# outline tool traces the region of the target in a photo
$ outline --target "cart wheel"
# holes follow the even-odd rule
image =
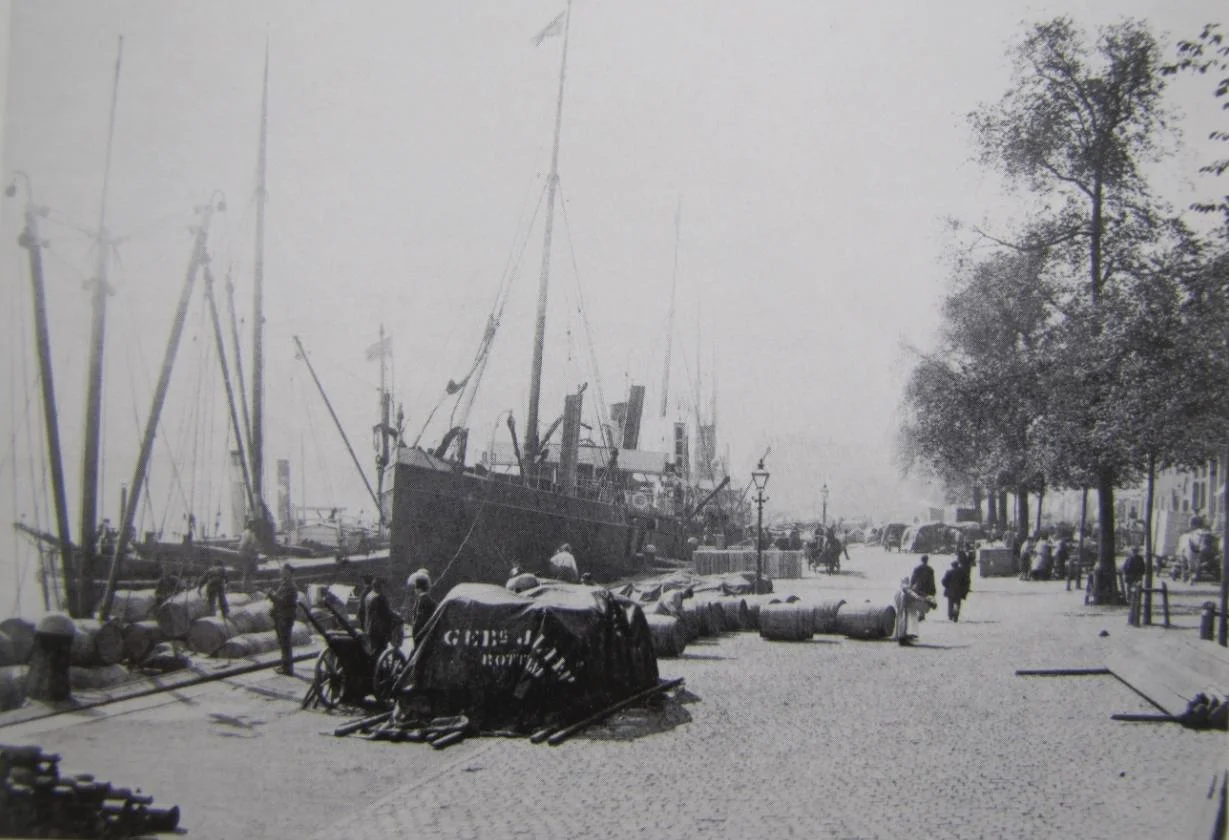
[[[322,651],[317,659],[315,667],[315,683],[320,702],[327,709],[332,709],[337,706],[344,693],[345,677],[341,664],[335,652],[331,648]]]
[[[373,692],[377,700],[382,703],[390,701],[397,680],[407,660],[405,656],[398,648],[388,647],[381,653],[376,662],[373,680]]]

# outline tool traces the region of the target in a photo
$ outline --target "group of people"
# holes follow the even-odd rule
[[[1072,562],[1070,541],[1062,537],[1056,541],[1038,534],[1023,541],[1019,548],[1019,562],[1022,580],[1049,580],[1053,578],[1064,578],[1073,572],[1079,572],[1080,563]]]
[[[900,588],[894,596],[893,603],[896,614],[894,637],[900,645],[912,645],[918,635],[911,631],[911,617],[919,623],[925,620],[926,613],[937,608],[937,590],[934,569],[929,565],[929,555],[923,555],[909,577],[902,579]],[[962,605],[971,592],[971,571],[974,561],[974,549],[963,547],[958,549],[949,569],[945,571],[941,581],[944,596],[947,602],[947,614],[950,621],[958,623]]]

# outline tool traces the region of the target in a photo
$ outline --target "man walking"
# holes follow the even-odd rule
[[[909,580],[909,588],[928,601],[932,601],[937,592],[933,568],[929,564],[928,555],[922,555],[920,562],[914,569]],[[924,610],[918,614],[918,622],[924,621]]]
[[[268,596],[273,603],[271,610],[282,659],[282,665],[276,672],[293,677],[294,671],[292,649],[292,632],[298,604],[299,592],[293,579],[293,568],[289,563],[282,566],[282,575],[279,586]]]
[[[436,603],[429,593],[430,580],[427,575],[423,574],[414,578],[415,596],[411,628],[411,634],[416,648],[427,625],[434,614],[437,607]]]
[[[962,602],[967,597],[969,586],[969,572],[961,557],[957,557],[943,576],[942,583],[948,606],[948,619],[953,622],[958,622]]]

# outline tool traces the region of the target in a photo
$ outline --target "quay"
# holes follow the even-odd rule
[[[299,709],[309,669],[293,679],[258,670],[74,712],[0,726],[0,742],[36,743],[62,754],[67,769],[98,772],[180,806],[188,837],[624,837],[637,834],[677,837],[1035,837],[1132,838],[1197,836],[1201,795],[1227,755],[1225,734],[1111,720],[1111,714],[1155,712],[1154,706],[1113,676],[1042,679],[1015,676],[1016,669],[1088,669],[1153,633],[1195,638],[1198,591],[1176,599],[1173,629],[1128,627],[1125,609],[1088,606],[1059,582],[1037,583],[1008,578],[977,578],[958,625],[933,611],[922,624],[914,647],[820,635],[809,642],[769,642],[750,632],[694,641],[679,658],[659,660],[662,678],[685,678],[681,696],[658,710],[630,710],[554,748],[520,739],[473,738],[440,753],[420,744],[369,742],[329,734],[349,716]],[[777,592],[816,597],[832,593],[852,603],[884,603],[918,557],[851,545],[851,560],[838,575],[808,572],[801,580],[777,581]]]

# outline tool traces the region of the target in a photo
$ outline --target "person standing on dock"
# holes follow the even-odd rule
[[[415,592],[416,596],[411,619],[411,632],[415,647],[417,646],[426,626],[435,612],[437,605],[429,593],[430,585],[430,579],[425,573],[414,578]]]
[[[579,582],[579,572],[576,560],[572,553],[570,544],[564,542],[550,559],[549,564],[551,575],[564,582],[575,583]]]
[[[282,659],[282,666],[277,669],[278,673],[290,676],[294,674],[292,647],[292,633],[299,597],[299,592],[294,582],[293,568],[289,563],[282,566],[282,576],[278,587],[268,596],[273,603],[271,610]]]
[[[179,576],[170,572],[166,559],[159,559],[159,566],[160,575],[154,590],[155,607],[159,607],[168,600],[178,591],[180,584]]]
[[[923,620],[926,612],[930,607],[931,602],[915,590],[911,585],[910,578],[902,578],[900,587],[893,597],[893,605],[896,613],[893,637],[897,640],[900,645],[908,646],[913,644],[917,636],[909,631],[909,619],[910,613],[914,614],[919,622]]]
[[[394,615],[384,591],[385,587],[383,577],[374,577],[370,590],[364,598],[364,622],[363,629],[371,643],[373,655],[377,656],[386,648],[393,636],[394,622]]]
[[[207,570],[201,578],[196,590],[199,595],[204,590],[205,597],[208,599],[210,616],[216,615],[219,606],[223,618],[229,618],[229,607],[226,595],[228,582],[227,572],[221,560],[216,560],[214,566]]]

